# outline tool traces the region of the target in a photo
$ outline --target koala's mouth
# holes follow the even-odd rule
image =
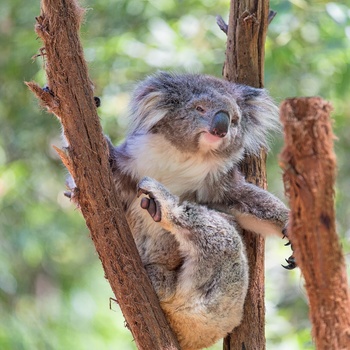
[[[223,137],[221,136],[215,135],[210,132],[205,131],[205,132],[202,133],[202,138],[203,142],[210,144],[216,144],[221,143],[222,140],[224,136]]]

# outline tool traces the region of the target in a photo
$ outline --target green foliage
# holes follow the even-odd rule
[[[23,84],[24,80],[35,80],[45,85],[42,58],[32,59],[41,46],[33,30],[35,16],[39,15],[39,3],[3,0],[0,5],[0,67],[1,71],[0,104],[0,349],[135,349],[131,336],[124,326],[123,318],[114,302],[109,310],[109,298],[113,296],[88,236],[88,231],[79,212],[63,195],[65,170],[52,149],[52,145],[59,145],[60,127],[56,119],[39,108],[37,102]],[[82,32],[84,47],[97,94],[102,100],[100,115],[104,130],[117,142],[123,135],[128,98],[134,82],[159,69],[180,71],[203,72],[220,76],[225,52],[225,36],[216,26],[215,15],[220,14],[227,20],[229,1],[217,0],[129,0],[85,1],[88,10]],[[338,226],[345,252],[349,261],[350,215],[349,149],[350,141],[348,129],[350,114],[350,7],[346,1],[334,3],[323,1],[296,0],[280,2],[273,0],[270,7],[279,13],[270,25],[266,47],[265,83],[278,102],[290,96],[319,95],[332,101],[334,108],[335,130],[338,137],[336,144],[339,168],[337,198]],[[290,252],[277,240],[272,239],[268,241],[266,292],[267,296],[267,349],[312,349],[306,297],[299,271],[287,272],[278,265]],[[282,142],[278,139],[269,160],[269,189],[284,196],[276,159]]]

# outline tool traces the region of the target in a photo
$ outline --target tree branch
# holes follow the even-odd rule
[[[224,20],[219,14],[218,16],[217,14],[216,19],[217,24],[222,31],[227,35],[228,31],[228,26]]]
[[[305,284],[310,306],[310,316],[313,327],[313,336],[317,350],[340,349],[348,349],[350,342],[350,296],[344,259],[335,226],[334,195],[334,188],[336,161],[333,149],[333,135],[330,116],[331,105],[327,102],[318,97],[288,99],[281,104],[281,119],[284,125],[285,139],[285,145],[281,157],[286,192],[290,200],[291,214],[289,226],[289,236],[294,248],[294,255],[305,279]]]
[[[264,46],[268,24],[269,6],[269,0],[231,0],[227,38],[226,58],[223,71],[224,78],[230,81],[257,87],[263,87]],[[250,280],[244,308],[243,319],[241,325],[233,330],[232,334],[225,338],[224,345],[225,350],[257,349],[261,350],[265,349],[265,330],[264,277],[264,238],[255,234],[245,231],[243,236],[246,247],[249,264],[249,270]],[[248,181],[266,189],[266,153],[262,149],[260,157],[247,156],[241,166],[242,172]]]
[[[109,167],[107,147],[96,111],[91,82],[88,77],[87,68],[78,34],[84,11],[75,0],[41,0],[41,14],[37,19],[36,32],[43,42],[46,73],[49,89],[42,89],[34,83],[27,83],[28,87],[35,93],[41,103],[60,119],[69,147],[64,151],[59,151],[62,160],[72,173],[78,189],[75,195],[85,219],[108,280],[116,297],[139,349],[179,349],[177,341],[169,327],[139,256],[119,202]]]

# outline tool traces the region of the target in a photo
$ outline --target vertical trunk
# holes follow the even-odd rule
[[[175,350],[180,348],[160,307],[159,302],[143,266],[117,196],[109,165],[107,147],[97,113],[93,97],[91,82],[88,77],[87,68],[78,34],[84,11],[75,0],[41,0],[41,15],[37,17],[36,32],[45,45],[40,54],[44,55],[47,80],[50,90],[44,90],[34,83],[27,83],[28,87],[35,93],[43,105],[61,120],[69,146],[65,151],[57,150],[63,162],[73,176],[77,186],[75,195],[90,231],[91,236],[109,282],[139,349]]]
[[[263,88],[264,46],[268,24],[269,0],[231,0],[227,37],[226,59],[223,72],[224,78],[230,81]],[[264,238],[248,232],[244,232],[244,239],[246,246],[249,263],[250,275],[250,282],[244,308],[244,317],[240,326],[235,329],[224,341],[224,350],[257,349],[261,350],[265,349],[265,327],[264,282]],[[266,154],[262,149],[260,157],[247,156],[242,164],[241,169],[247,180],[261,187],[266,189]]]
[[[284,175],[285,188],[290,200],[291,216],[289,227],[289,237],[293,245],[295,258],[305,279],[305,284],[310,306],[310,317],[313,327],[313,336],[317,350],[340,349],[350,349],[350,302],[345,263],[335,226],[334,197],[334,187],[336,163],[333,147],[333,135],[330,116],[331,105],[318,97],[298,98],[286,100],[281,106],[281,119],[284,125],[285,137],[285,147],[281,156]]]

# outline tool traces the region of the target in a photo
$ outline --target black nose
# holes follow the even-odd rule
[[[216,113],[212,121],[210,128],[210,133],[213,135],[223,138],[227,134],[230,122],[230,119],[228,113],[223,111],[219,111],[221,112]]]

